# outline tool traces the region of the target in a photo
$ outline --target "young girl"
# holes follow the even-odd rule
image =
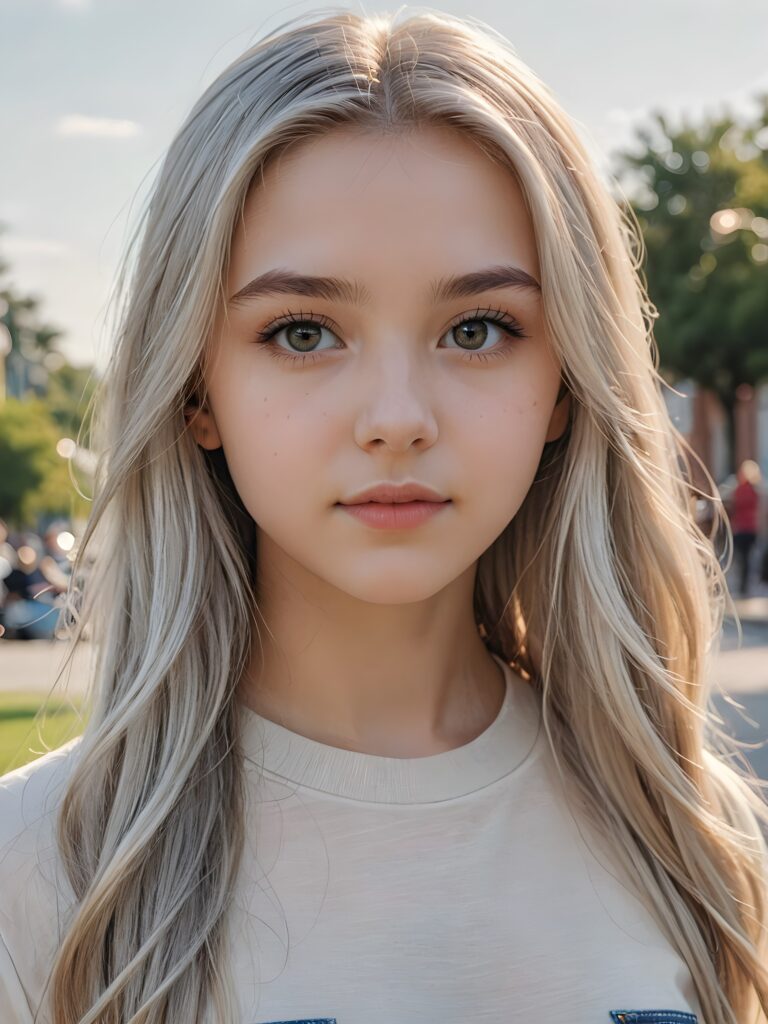
[[[64,1024],[325,1024],[548,1023],[758,1024],[768,1011],[766,808],[755,781],[729,764],[706,735],[714,651],[728,594],[714,547],[691,520],[681,459],[684,443],[667,418],[651,330],[654,314],[639,278],[640,235],[601,182],[567,116],[506,40],[479,22],[435,12],[366,16],[330,8],[291,21],[247,51],[208,88],[173,141],[152,196],[96,424],[100,458],[91,517],[77,559],[91,574],[71,605],[72,648],[87,622],[97,655],[83,736],[2,779],[1,1021]]]

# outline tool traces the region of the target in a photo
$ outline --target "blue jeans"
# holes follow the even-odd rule
[[[648,1009],[644,1010],[613,1010],[609,1011],[612,1020],[618,1024],[698,1024],[697,1017],[694,1013],[687,1011],[656,1009]]]

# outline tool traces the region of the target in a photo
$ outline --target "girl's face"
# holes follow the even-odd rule
[[[568,398],[555,407],[560,368],[545,338],[536,246],[529,218],[517,182],[458,131],[434,127],[393,137],[337,131],[294,147],[253,183],[234,236],[227,285],[228,309],[216,320],[213,361],[207,374],[208,408],[193,421],[196,439],[208,449],[222,445],[235,486],[258,527],[259,556],[277,576],[299,578],[365,602],[393,605],[427,600],[467,573],[515,515],[532,483],[545,441],[558,437],[566,426]],[[376,530],[338,504],[372,484],[417,480],[451,501],[419,526]]]

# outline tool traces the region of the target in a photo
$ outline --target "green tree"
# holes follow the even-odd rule
[[[66,362],[49,373],[45,401],[47,408],[63,435],[77,441],[81,426],[83,430],[80,440],[83,447],[90,448],[90,433],[92,410],[91,400],[98,381],[91,366],[75,366]]]
[[[636,129],[637,150],[618,152],[617,177],[625,189],[642,232],[646,250],[644,269],[650,298],[660,314],[653,331],[659,347],[660,365],[673,380],[689,377],[717,394],[726,412],[730,463],[734,469],[734,408],[738,385],[758,385],[768,378],[768,96],[757,97],[758,113],[748,124],[737,123],[730,115],[708,118],[696,126],[684,119],[681,129],[673,129],[662,112],[653,112],[650,125]]]
[[[0,408],[0,516],[19,530],[34,522],[39,515],[88,516],[89,503],[79,495],[70,477],[68,461],[57,453],[56,446],[61,436],[60,431],[43,401],[38,399],[19,400],[10,398]]]
[[[39,299],[23,294],[11,286],[0,288],[0,321],[8,330],[12,345],[9,359],[16,360],[16,367],[30,368],[30,387],[23,387],[19,401],[9,397],[3,406],[0,394],[0,516],[13,520],[19,529],[31,524],[38,514],[87,517],[90,505],[77,491],[91,492],[91,482],[82,461],[77,457],[70,479],[70,466],[66,458],[58,454],[56,447],[61,438],[70,438],[88,449],[90,437],[91,398],[97,382],[90,366],[72,366],[53,344],[63,333],[56,328],[39,322]],[[0,277],[6,274],[10,265],[0,257]]]

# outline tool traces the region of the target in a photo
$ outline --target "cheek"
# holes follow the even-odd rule
[[[493,512],[488,513],[495,516],[506,511],[512,514],[519,508],[533,481],[539,464],[549,423],[550,412],[540,396],[512,388],[506,394],[484,404],[474,418],[474,430],[466,430],[467,423],[452,423],[449,446],[460,460],[468,497],[485,492],[493,502]]]
[[[329,418],[322,412],[309,409],[306,401],[294,400],[287,402],[278,395],[267,393],[264,388],[228,388],[226,401],[219,402],[217,420],[230,472],[239,495],[252,518],[266,528],[271,524],[287,526],[301,521],[313,507],[311,502],[301,500],[301,494],[315,493],[314,505],[323,498],[322,481],[317,479],[318,467],[329,466],[330,446],[326,441]]]

